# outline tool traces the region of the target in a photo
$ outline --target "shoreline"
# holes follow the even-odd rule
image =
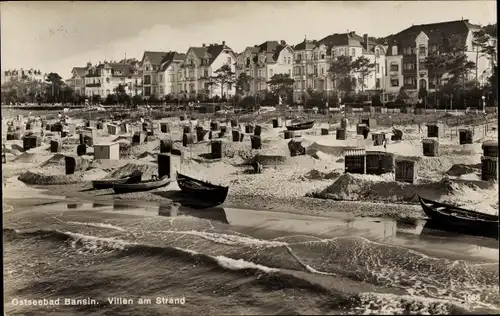
[[[307,197],[300,197],[290,198],[262,196],[234,195],[229,194],[222,207],[237,208],[303,215],[328,217],[337,218],[370,217],[400,219],[422,219],[426,218],[420,206],[416,204],[379,203],[363,201],[339,201]],[[71,200],[98,202],[110,202],[119,201],[120,203],[127,202],[143,204],[172,204],[172,200],[157,194],[166,191],[154,191],[117,195],[113,194],[111,190],[87,190],[91,187],[89,183],[81,183],[72,185],[29,186],[40,192],[39,195],[46,195],[46,200],[57,202]],[[4,198],[5,203],[11,205],[25,204],[31,206],[27,200],[12,198]],[[61,200],[60,196],[67,197]],[[15,202],[20,200],[24,202]]]

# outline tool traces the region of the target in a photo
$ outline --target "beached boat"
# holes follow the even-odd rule
[[[487,214],[469,210],[446,204],[426,199],[419,196],[419,200],[425,214],[429,217],[434,229],[437,229],[457,233],[491,237],[498,237],[499,223],[499,219],[498,215]]]
[[[302,130],[311,129],[314,125],[315,121],[313,120],[314,121],[309,121],[297,123],[286,126],[287,130],[291,131]]]
[[[221,186],[213,184],[203,181],[192,178],[177,172],[177,182],[182,192],[187,194],[193,198],[209,203],[214,206],[224,203],[228,193],[229,187]]]
[[[154,177],[149,180],[143,180],[139,182],[135,183],[122,183],[114,184],[113,187],[114,192],[118,194],[123,193],[139,192],[143,191],[147,191],[163,187],[168,185],[171,181],[170,176],[166,175],[160,178]]]
[[[129,175],[116,179],[106,179],[96,180],[92,181],[93,188],[96,190],[109,189],[113,188],[113,185],[116,184],[133,183],[137,183],[141,181],[142,176],[142,172],[138,170],[136,170]]]

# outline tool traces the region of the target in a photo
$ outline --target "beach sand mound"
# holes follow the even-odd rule
[[[133,163],[129,163],[114,171],[109,173],[106,178],[115,179],[130,175],[133,171],[137,170],[141,171],[143,175],[141,179],[150,179],[154,175],[158,175],[158,168],[156,164],[151,164],[147,163],[141,164]]]
[[[54,166],[54,165],[59,166],[65,166],[65,158],[64,160],[65,155],[61,154],[56,154],[42,164],[41,167]]]
[[[30,185],[55,185],[74,184],[82,181],[82,174],[64,175],[56,175],[36,173],[29,171],[20,175],[17,179],[24,183]]]
[[[257,154],[251,159],[250,163],[253,163],[258,162],[264,166],[269,165],[285,165],[289,157],[284,156],[280,155],[273,155]]]
[[[327,172],[323,172],[319,170],[315,169],[313,169],[308,172],[304,175],[300,177],[304,179],[305,180],[328,180],[335,179],[341,176],[344,172],[343,170],[335,170]]]
[[[354,201],[391,202],[417,202],[419,194],[431,199],[439,200],[444,196],[450,196],[464,187],[468,187],[474,190],[482,190],[472,182],[463,181],[457,182],[445,177],[441,181],[416,184],[403,183],[394,181],[387,178],[392,175],[373,176],[352,174],[347,173],[341,176],[331,185],[321,191],[308,194],[309,196],[327,199]]]
[[[454,164],[446,173],[447,175],[452,176],[458,177],[467,174],[476,173],[480,171],[481,165],[481,164],[468,165],[464,164]]]
[[[141,159],[145,158],[156,159],[157,155],[157,154],[149,152],[144,152],[142,153],[138,155],[137,154],[137,159]]]
[[[46,156],[43,155],[39,153],[29,153],[25,152],[13,159],[13,162],[18,163],[39,163],[44,161],[45,159],[46,161]]]

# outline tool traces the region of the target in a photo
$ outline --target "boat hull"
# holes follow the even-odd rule
[[[110,179],[96,180],[92,181],[93,188],[96,190],[110,189],[113,188],[113,185],[118,184],[126,183],[129,179],[129,177],[121,179]]]
[[[424,212],[429,218],[427,226],[433,229],[455,233],[498,238],[498,233],[499,227],[498,216],[495,216],[487,214],[483,214],[476,212],[463,209],[440,203],[438,203],[419,197],[420,203]]]
[[[126,183],[114,184],[113,187],[114,192],[118,194],[125,193],[148,191],[163,187],[168,185],[172,180],[166,175],[156,181],[150,180],[143,181],[136,183]]]
[[[188,177],[184,175],[177,173],[177,182],[179,186],[183,193],[187,195],[192,199],[203,201],[205,205],[216,206],[224,203],[228,193],[229,187],[218,186],[210,183]]]
[[[307,122],[286,126],[287,130],[291,131],[304,130],[311,129],[314,125],[315,121],[310,121],[308,122]]]

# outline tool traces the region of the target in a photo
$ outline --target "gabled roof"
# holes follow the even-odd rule
[[[374,53],[375,51],[375,47],[378,46],[382,47],[383,48],[381,44],[376,41],[376,39],[372,37],[368,37],[368,44],[367,46],[364,39],[365,38],[355,33],[352,33],[352,38],[358,41],[363,49],[364,54],[366,52]]]
[[[255,47],[254,48],[258,49],[258,53],[253,57],[254,62],[258,61],[258,55],[265,55],[266,57],[265,63],[273,63],[277,62],[280,52],[287,47],[288,47],[288,45],[284,45],[281,43],[277,41],[267,41],[263,43],[262,44]]]
[[[87,67],[73,67],[72,72],[76,73],[76,75],[80,77],[84,77],[86,72]]]
[[[153,65],[161,65],[162,62],[167,52],[161,52],[145,51],[143,55],[142,62],[143,62],[146,57],[148,58],[149,62]]]
[[[232,51],[232,49],[223,43],[224,44],[211,44],[207,46],[203,47],[190,47],[188,51],[192,50],[197,57],[197,58],[201,59],[208,58],[209,60],[209,65],[211,65],[220,54],[223,50],[227,49],[231,51]]]
[[[180,62],[184,60],[186,56],[186,54],[182,54],[175,52],[168,52],[165,56],[163,60],[163,62],[158,72],[162,72],[168,69],[169,66],[174,62]]]
[[[396,45],[406,45],[406,43],[413,43],[418,35],[422,32],[429,36],[429,42],[440,43],[444,37],[453,37],[459,45],[465,45],[468,34],[470,30],[474,30],[480,28],[479,26],[472,24],[467,20],[458,20],[456,21],[452,21],[428,24],[414,25],[388,38],[388,43],[389,47]],[[389,48],[388,53],[391,51]]]
[[[299,50],[312,49],[317,46],[316,45],[317,41],[315,40],[308,40],[304,39],[304,41],[298,44],[293,47],[293,50]]]

